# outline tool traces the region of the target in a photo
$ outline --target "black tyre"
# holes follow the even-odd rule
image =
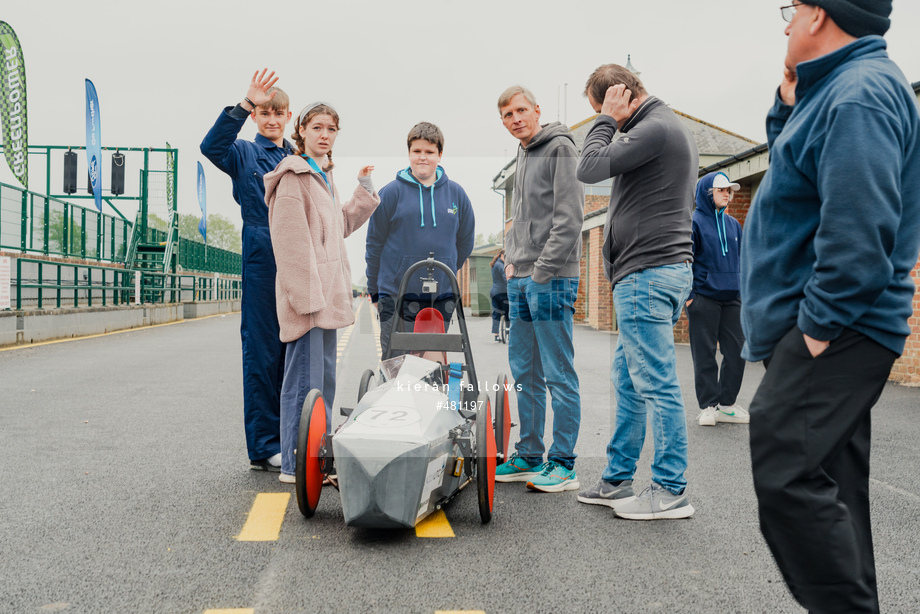
[[[295,486],[298,506],[302,514],[308,518],[314,515],[321,495],[323,480],[323,449],[326,444],[326,412],[324,400],[320,391],[312,388],[305,399],[298,432],[295,462]]]
[[[376,385],[376,380],[374,370],[367,369],[363,373],[359,383],[358,392],[358,401],[359,403],[368,390],[372,388]]]
[[[510,336],[510,321],[507,314],[502,314],[499,329],[500,341],[507,344]]]
[[[495,394],[495,400],[494,409],[495,413],[494,424],[494,429],[497,453],[497,464],[503,464],[507,459],[508,447],[510,443],[511,415],[510,411],[509,388],[507,377],[503,374],[499,374],[496,382],[499,387]]]
[[[491,520],[494,500],[494,491],[496,464],[496,456],[495,437],[492,425],[491,410],[491,402],[485,392],[479,394],[475,429],[476,427],[476,461],[478,500],[480,516],[483,524],[487,523]]]

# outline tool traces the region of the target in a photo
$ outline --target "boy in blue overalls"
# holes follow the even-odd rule
[[[234,198],[240,206],[243,223],[242,236],[242,303],[241,326],[245,430],[251,470],[280,471],[280,394],[283,377],[285,346],[280,342],[275,297],[275,281],[276,269],[269,229],[263,175],[274,169],[280,161],[292,151],[292,144],[284,138],[284,130],[291,117],[288,96],[274,85],[278,78],[264,68],[260,75],[257,70],[241,103],[224,109],[200,145],[201,153],[232,179]],[[253,142],[237,138],[248,116],[256,123],[258,134]]]

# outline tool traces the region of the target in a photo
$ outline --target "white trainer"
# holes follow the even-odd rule
[[[749,412],[744,408],[737,404],[729,406],[719,405],[714,414],[715,420],[718,422],[731,423],[748,424],[750,420]]]
[[[279,481],[286,484],[292,484],[296,483],[296,479],[294,475],[292,475],[281,473],[279,476]]]
[[[698,424],[701,426],[716,426],[716,421],[717,407],[710,407],[708,408],[702,409],[698,417]]]
[[[271,466],[276,467],[281,467],[282,457],[280,452],[268,458],[267,461]]]

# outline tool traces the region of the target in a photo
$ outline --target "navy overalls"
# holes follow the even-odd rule
[[[253,142],[236,138],[250,113],[238,105],[224,109],[200,146],[202,154],[232,179],[234,198],[240,206],[243,223],[242,236],[242,304],[241,329],[245,431],[250,460],[266,459],[280,452],[280,394],[283,377],[285,346],[280,342],[275,295],[276,269],[268,223],[268,209],[264,199],[265,193],[263,175],[275,168],[282,158],[291,153],[292,145],[285,139],[283,149],[259,134]]]

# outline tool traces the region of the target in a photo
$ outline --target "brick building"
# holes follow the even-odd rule
[[[696,141],[700,152],[700,176],[716,170],[724,171],[731,180],[742,185],[729,206],[729,211],[743,226],[752,200],[769,165],[769,159],[766,143],[760,144],[675,110]],[[578,300],[576,304],[575,321],[600,330],[616,330],[616,322],[609,282],[605,279],[601,249],[604,241],[603,230],[609,200],[610,182],[585,187],[585,218],[582,237],[583,249]],[[908,339],[904,353],[892,369],[891,380],[920,385],[920,292],[914,296],[914,315],[909,321],[913,332]],[[505,195],[505,232],[510,226],[510,212],[515,166],[515,160],[511,160],[493,179],[493,189]],[[579,152],[595,115],[571,127]],[[682,316],[675,328],[675,341],[687,342],[686,315]],[[911,274],[920,286],[920,260]],[[912,85],[920,104],[920,81]]]

